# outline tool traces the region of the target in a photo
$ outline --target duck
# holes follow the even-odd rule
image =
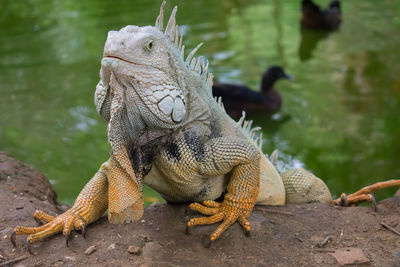
[[[337,0],[331,2],[328,8],[322,9],[311,0],[302,0],[302,11],[301,26],[305,28],[321,30],[332,31],[338,29],[342,21],[341,12],[340,2]]]
[[[277,112],[280,110],[282,103],[282,98],[278,91],[274,87],[275,82],[280,79],[294,80],[294,77],[286,73],[282,67],[278,66],[271,66],[262,74],[261,87],[260,91],[255,91],[244,85],[240,85],[224,83],[217,83],[212,86],[213,94],[214,97],[222,97],[223,104],[226,111],[232,118],[236,119],[240,117],[243,111],[245,111],[247,115],[251,115],[263,113],[268,113],[272,114]]]

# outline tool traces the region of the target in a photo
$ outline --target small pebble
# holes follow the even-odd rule
[[[97,249],[95,245],[89,247],[85,250],[85,254],[88,255],[92,254],[96,249]]]
[[[131,245],[131,246],[128,247],[128,251],[130,254],[139,255],[141,252],[141,248],[136,246]]]
[[[74,256],[64,256],[64,258],[68,260],[75,261],[76,259],[76,257]]]
[[[3,239],[7,239],[8,237],[9,236],[5,235],[4,234]]]
[[[112,243],[114,244],[112,244],[107,248],[110,249],[115,249],[116,248],[116,244]]]

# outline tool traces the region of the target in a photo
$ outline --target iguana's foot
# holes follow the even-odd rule
[[[339,199],[333,200],[332,201],[333,205],[348,207],[349,206],[355,206],[363,202],[370,202],[373,210],[377,212],[377,207],[375,198],[372,193],[366,194],[355,195],[353,194],[348,195],[344,193],[342,193]]]
[[[375,184],[368,186],[364,187],[358,191],[352,194],[348,195],[347,195],[343,193],[340,198],[331,201],[333,205],[344,206],[357,205],[363,202],[368,202],[372,203],[372,207],[376,212],[376,201],[373,195],[372,196],[372,192],[385,188],[389,187],[400,186],[400,180],[388,180],[390,181],[379,182]]]
[[[210,217],[193,218],[187,223],[187,227],[186,232],[189,233],[190,228],[197,225],[212,224],[223,221],[215,231],[214,231],[210,237],[210,242],[208,246],[220,236],[226,229],[237,221],[239,222],[244,229],[246,236],[250,236],[250,230],[251,230],[249,221],[247,220],[255,204],[244,202],[239,203],[230,201],[225,199],[223,203],[219,203],[214,201],[204,201],[203,205],[199,203],[193,203],[189,205],[190,209],[197,211],[205,215],[210,215]]]
[[[34,217],[36,221],[43,221],[47,224],[42,225],[38,227],[27,227],[19,226],[15,227],[11,239],[12,244],[16,247],[16,235],[28,235],[26,245],[28,252],[32,254],[30,247],[30,244],[41,240],[52,235],[62,232],[66,239],[66,244],[68,247],[68,241],[70,234],[72,230],[81,230],[83,235],[85,235],[85,229],[86,223],[84,219],[79,215],[75,214],[69,210],[62,214],[56,217],[54,217],[39,210],[34,212]]]

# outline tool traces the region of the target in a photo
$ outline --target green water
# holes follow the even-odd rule
[[[257,89],[262,72],[271,64],[279,64],[297,78],[296,82],[280,81],[276,86],[282,94],[284,103],[280,113],[272,117],[264,115],[253,118],[256,125],[262,125],[265,139],[264,152],[269,153],[277,147],[293,165],[303,166],[325,180],[334,195],[355,190],[370,183],[400,177],[400,2],[396,0],[360,0],[342,1],[343,23],[339,31],[328,35],[310,32],[301,33],[299,26],[300,14],[300,1],[258,0],[210,1],[172,1],[167,4],[168,15],[174,3],[179,3],[177,22],[185,27],[184,46],[191,48],[201,41],[205,43],[199,52],[210,60],[213,72],[217,81],[244,83]],[[29,164],[47,175],[54,185],[61,201],[72,203],[83,186],[109,155],[105,124],[97,114],[93,104],[93,93],[97,83],[103,46],[108,31],[118,29],[128,24],[147,25],[154,23],[161,1],[135,0],[118,1],[72,0],[65,1],[33,0],[1,0],[0,8],[0,149]],[[386,190],[377,196],[382,198],[393,194],[394,190]],[[156,194],[145,188],[148,202]],[[304,42],[301,61],[299,53],[302,36]],[[316,1],[327,6],[328,1]],[[316,45],[312,43],[322,37]]]

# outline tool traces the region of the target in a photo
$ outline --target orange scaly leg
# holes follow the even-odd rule
[[[251,230],[249,221],[247,220],[255,204],[258,195],[259,187],[259,158],[255,157],[250,161],[246,161],[242,159],[243,164],[235,166],[232,170],[231,173],[230,181],[227,188],[227,192],[222,203],[208,200],[203,202],[203,205],[198,203],[193,203],[189,205],[190,209],[197,211],[205,215],[211,216],[209,217],[192,218],[187,224],[187,228],[186,232],[189,233],[189,229],[197,225],[208,224],[221,223],[211,235],[207,247],[208,247],[217,239],[233,224],[238,221],[245,231],[246,236],[249,236]]]
[[[66,239],[66,243],[68,247],[68,238],[72,230],[81,230],[83,235],[84,233],[86,225],[96,220],[104,213],[107,208],[107,189],[107,177],[102,171],[105,165],[102,165],[102,167],[83,189],[72,208],[68,210],[64,213],[56,217],[47,214],[42,211],[37,210],[34,214],[34,219],[40,222],[43,221],[47,223],[38,227],[25,227],[19,226],[15,227],[11,239],[12,244],[16,247],[16,235],[27,235],[26,246],[28,252],[32,254],[30,247],[30,244],[41,240],[52,235],[62,232]]]
[[[188,206],[191,209],[199,212],[207,216],[197,218],[193,218],[187,223],[186,232],[188,233],[193,226],[220,223],[216,230],[210,236],[208,246],[217,239],[233,224],[238,221],[248,235],[250,228],[250,224],[247,219],[250,215],[254,207],[258,196],[260,183],[260,159],[262,155],[255,146],[250,145],[247,141],[240,138],[230,136],[211,139],[201,146],[199,146],[197,141],[194,143],[188,143],[189,141],[194,142],[197,133],[188,131],[185,135],[179,138],[175,141],[181,152],[187,154],[177,163],[171,163],[176,172],[181,174],[183,178],[186,176],[192,177],[194,168],[198,176],[207,177],[207,179],[213,179],[222,175],[230,175],[223,202],[219,203],[208,199],[200,199],[203,203],[193,203]],[[164,155],[165,160],[168,160],[168,156]],[[182,166],[188,166],[183,169]]]

